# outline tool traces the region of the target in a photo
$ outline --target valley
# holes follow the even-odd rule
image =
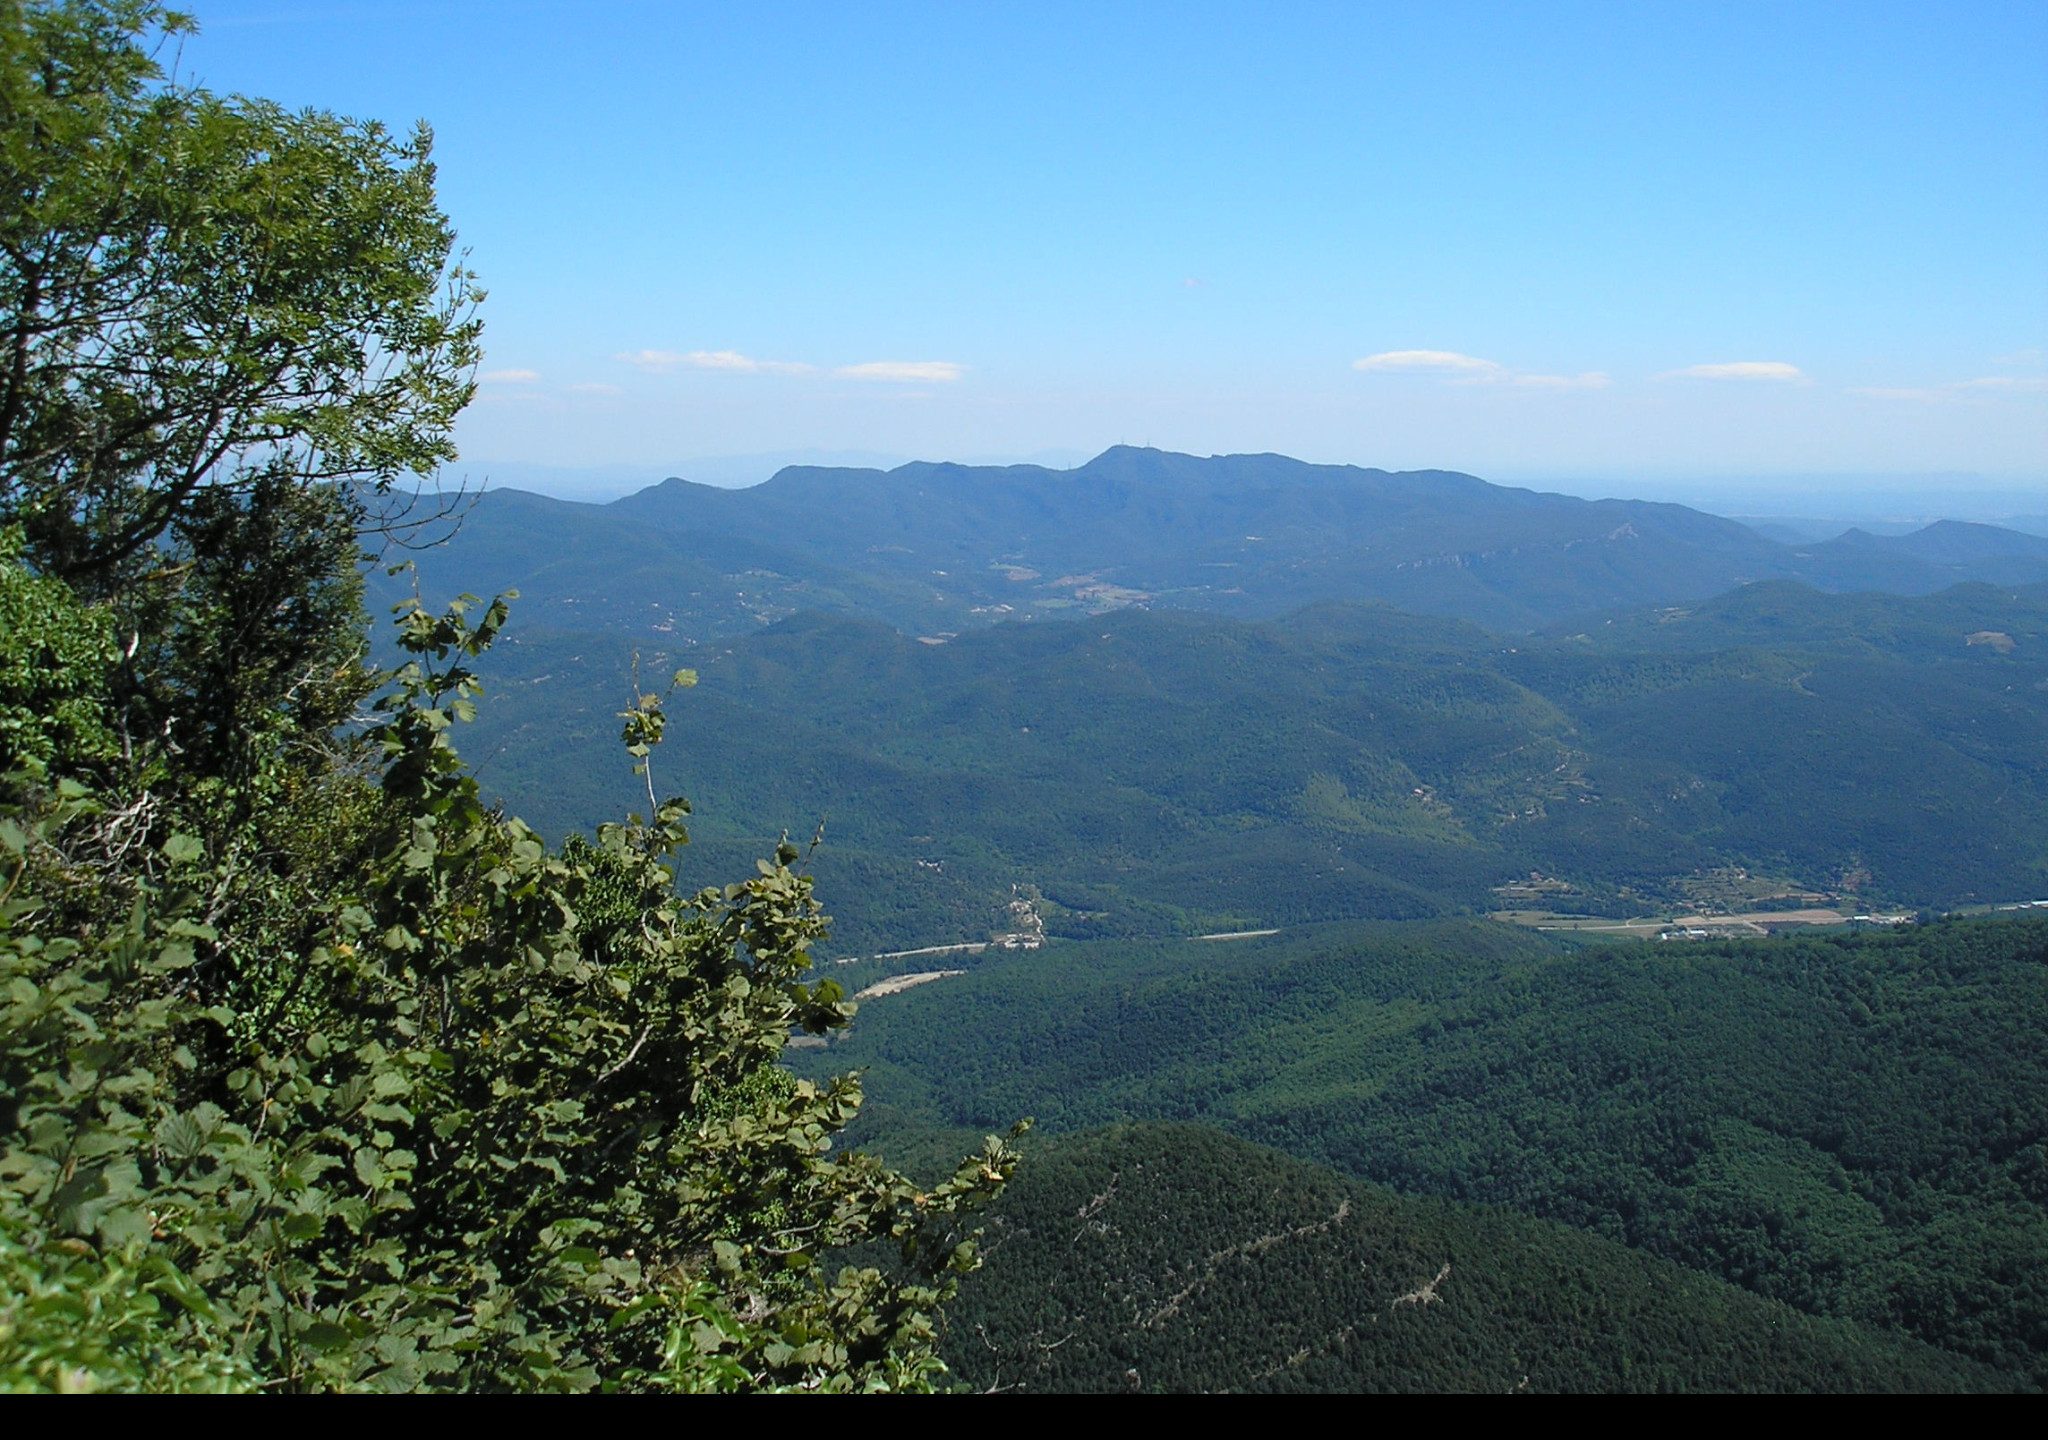
[[[636,653],[647,670],[692,662],[703,681],[676,706],[657,778],[690,794],[698,809],[686,877],[747,861],[782,833],[826,833],[813,865],[832,902],[839,954],[982,942],[1017,929],[1004,916],[1020,885],[1039,893],[1046,934],[1171,936],[1329,920],[1531,911],[1592,922],[1744,913],[1757,899],[1713,889],[1732,870],[1772,877],[1787,896],[1765,909],[1890,914],[2029,900],[2048,888],[2048,690],[2048,590],[1967,587],[1922,598],[1830,597],[1788,586],[1700,607],[1685,631],[1626,613],[1565,636],[1508,636],[1371,606],[1317,606],[1275,623],[1132,609],[1091,622],[995,626],[935,647],[866,621],[804,616],[718,648],[656,648],[603,632],[552,632],[515,623],[482,670],[492,691],[464,745],[478,756],[484,785],[549,834],[587,828],[633,805],[634,780],[614,740]],[[2018,638],[2011,653],[1965,645],[1964,635],[1991,622]],[[1510,896],[1535,871],[1549,889]],[[1675,630],[1701,647],[1672,649]]]
[[[1035,1115],[1023,1180],[990,1217],[989,1265],[965,1291],[947,1355],[960,1374],[995,1388],[2026,1388],[2045,1384],[2037,1258],[2048,1251],[2041,1060],[2048,889],[2048,577],[2027,538],[1970,526],[1795,547],[1674,507],[1591,506],[1450,477],[1113,452],[1078,472],[788,472],[750,498],[672,484],[588,514],[508,496],[421,572],[432,587],[522,590],[506,633],[477,664],[488,694],[462,738],[485,795],[561,837],[646,803],[616,736],[637,677],[689,665],[700,683],[672,699],[653,780],[694,803],[677,885],[713,885],[792,835],[833,921],[817,970],[858,1004],[850,1028],[791,1041],[785,1064],[805,1080],[860,1071],[868,1099],[846,1140],[935,1179],[982,1134]],[[1145,1174],[1260,1175],[1313,1199],[1276,1208],[1220,1177],[1147,1192]],[[584,564],[626,522],[647,568]]]
[[[7,0],[0,12],[0,1394],[1407,1394],[2033,1394],[2048,1388],[2048,7],[1993,5],[580,6]]]
[[[1813,928],[1894,926],[1912,923],[1915,917],[1908,913],[1858,913],[1843,909],[1814,908],[1798,910],[1676,914],[1613,919],[1542,910],[1505,910],[1490,912],[1489,918],[1542,931],[1643,939],[1670,940],[1762,937]]]

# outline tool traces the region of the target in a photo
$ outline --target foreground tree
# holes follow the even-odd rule
[[[148,551],[210,492],[247,493],[266,483],[365,482],[378,490],[454,458],[448,427],[472,397],[480,331],[474,276],[451,259],[454,234],[436,205],[428,131],[397,140],[382,127],[166,83],[154,54],[194,29],[190,20],[146,0],[0,1],[0,442],[0,503],[24,525],[31,561],[94,598],[123,592],[158,562]]]
[[[502,602],[473,622],[461,602],[446,615],[407,614],[402,641],[413,655],[372,737],[383,755],[388,841],[355,888],[310,897],[316,945],[276,946],[260,926],[218,920],[242,879],[168,815],[158,838],[115,856],[133,816],[32,764],[11,777],[18,798],[0,827],[9,867],[0,918],[0,1047],[10,1132],[0,1156],[0,1255],[14,1300],[0,1327],[0,1379],[14,1386],[264,1384],[295,1388],[927,1388],[939,1377],[934,1310],[974,1259],[965,1213],[1001,1188],[1016,1157],[996,1138],[945,1184],[924,1191],[860,1153],[832,1157],[829,1143],[860,1103],[855,1082],[799,1083],[775,1064],[793,1027],[822,1031],[849,1017],[835,984],[804,979],[823,918],[788,846],[747,881],[682,900],[665,859],[685,838],[680,800],[553,853],[520,823],[486,809],[448,740],[477,687],[465,664],[505,621]],[[50,916],[104,909],[109,884],[123,887],[125,918],[60,935]],[[888,1261],[832,1269],[827,1257],[859,1245]],[[645,752],[652,704],[629,712],[628,737]]]
[[[851,1012],[834,984],[805,978],[824,919],[788,845],[743,883],[682,898],[669,865],[688,807],[648,787],[649,813],[557,848],[482,802],[449,737],[479,693],[469,665],[506,622],[505,602],[405,608],[395,675],[366,670],[356,537],[364,495],[440,462],[476,356],[475,291],[433,200],[426,140],[165,85],[150,53],[189,25],[145,2],[0,4],[0,308],[0,799],[0,1388],[919,1389],[937,1383],[936,1308],[974,1258],[967,1213],[1001,1187],[1016,1158],[1001,1139],[929,1191],[830,1142],[860,1102],[855,1082],[799,1083],[776,1063],[792,1030],[843,1026]],[[624,741],[645,772],[661,730],[661,700],[642,696],[626,714]],[[372,719],[350,726],[358,701],[382,691]]]

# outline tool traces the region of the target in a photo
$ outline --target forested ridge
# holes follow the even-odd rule
[[[1278,454],[1191,455],[1118,444],[1073,470],[912,462],[889,471],[793,466],[737,492],[674,477],[605,506],[506,491],[485,496],[452,543],[422,561],[432,590],[522,588],[548,628],[601,629],[644,644],[726,641],[806,610],[873,619],[910,634],[964,633],[1013,620],[1078,618],[1131,603],[1266,620],[1321,601],[1373,602],[1520,634],[1614,608],[1693,605],[1751,580],[1789,580],[1826,592],[1928,593],[1971,580],[2010,587],[2048,580],[2048,537],[1947,521],[1901,537],[1852,532],[1821,543],[1781,544],[1738,522],[1675,504],[1542,493],[1445,470],[1404,471],[1312,464]]]
[[[945,1353],[963,1379],[979,1388],[1036,1393],[1078,1392],[1457,1393],[1912,1392],[2010,1389],[2012,1377],[1898,1335],[1814,1317],[1608,1240],[1502,1209],[1399,1196],[1197,1125],[1155,1122],[1093,1129],[1031,1145],[1019,1179],[990,1211],[987,1266],[968,1280],[951,1312]]]
[[[2048,1019],[2048,920],[1956,921],[1897,933],[1749,942],[1636,943],[1571,950],[1507,926],[1465,923],[1322,929],[1228,943],[1080,944],[995,959],[964,975],[866,1004],[850,1032],[804,1065],[863,1066],[873,1107],[857,1134],[913,1157],[920,1132],[952,1136],[1025,1109],[1054,1131],[1140,1118],[1198,1121],[1402,1191],[1507,1206],[1633,1245],[1807,1311],[1912,1334],[2037,1385],[2048,1375],[2048,1301],[2039,1260],[2048,1247],[2048,1065],[2039,1038]]]
[[[2035,898],[2048,883],[2048,594],[1969,585],[1926,597],[1832,596],[1778,584],[1752,587],[1686,611],[1597,617],[1566,636],[1515,637],[1375,606],[1321,604],[1271,624],[1132,610],[1087,621],[1003,625],[931,646],[873,623],[806,614],[724,647],[656,646],[606,634],[525,629],[493,652],[477,740],[485,786],[555,833],[591,825],[631,797],[600,760],[613,728],[604,694],[629,682],[633,664],[691,663],[704,679],[674,729],[676,764],[707,812],[697,840],[707,875],[779,833],[828,829],[815,873],[837,891],[838,954],[985,939],[1018,885],[1037,887],[1053,934],[1154,936],[1347,918],[1419,918],[1500,908],[1496,888],[1539,872],[1557,884],[1545,903],[1582,913],[1628,916],[1687,906],[1700,876],[1737,867],[1786,889],[1836,893],[1844,906],[1934,908]]]

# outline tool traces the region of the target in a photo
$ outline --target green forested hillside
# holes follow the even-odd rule
[[[1891,934],[1736,943],[1627,944],[1570,951],[1524,931],[1478,922],[1323,929],[1230,943],[1092,943],[1003,957],[962,976],[865,1003],[849,1035],[802,1064],[865,1067],[876,1108],[864,1132],[886,1144],[919,1128],[986,1127],[1028,1113],[1055,1131],[1141,1117],[1201,1121],[1402,1191],[1506,1205],[1626,1242],[1809,1311],[1899,1329],[2042,1383],[2048,1367],[2048,1107],[2048,919],[1950,922]]]
[[[639,647],[648,674],[687,659],[705,680],[677,712],[665,774],[698,801],[697,861],[708,877],[789,829],[803,836],[828,821],[816,871],[834,895],[843,953],[985,939],[1018,887],[1036,887],[1055,934],[1159,934],[1354,917],[1415,918],[1498,907],[1492,888],[1539,870],[1556,882],[1550,905],[1622,915],[1685,903],[1702,873],[1733,866],[1862,905],[1935,906],[2030,898],[2048,887],[2048,593],[1970,587],[1909,600],[1757,586],[1684,615],[1626,615],[1562,638],[1505,639],[1464,624],[1370,606],[1318,605],[1272,625],[1136,610],[1084,622],[999,627],[928,645],[873,624],[806,614],[727,647]],[[515,627],[493,661],[478,743],[486,786],[553,831],[585,828],[631,801],[632,779],[609,759],[636,647],[620,636]]]
[[[2048,585],[2005,587],[1965,582],[1930,595],[1829,594],[1789,581],[1768,581],[1745,585],[1691,606],[1640,608],[1575,619],[1546,632],[1554,637],[1582,639],[1604,650],[1651,653],[1795,647],[1801,650],[1933,662],[1955,659],[1958,649],[1984,648],[2007,656],[2048,642]],[[1991,639],[2001,633],[2015,643],[2008,650]],[[1985,637],[1976,648],[1967,644],[1971,636]]]
[[[1399,1196],[1195,1125],[1150,1123],[1093,1130],[1039,1144],[989,1218],[986,1266],[967,1281],[949,1317],[946,1359],[970,1386],[1037,1392],[1464,1392],[1931,1391],[2007,1388],[2013,1381],[1951,1354],[1843,1321],[1819,1319],[1587,1233],[1493,1209]]]

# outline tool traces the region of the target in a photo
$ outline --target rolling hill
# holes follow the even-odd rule
[[[672,482],[605,507],[486,496],[454,544],[421,557],[425,592],[522,590],[512,627],[480,664],[493,695],[461,742],[488,794],[556,836],[619,816],[639,790],[618,747],[619,710],[683,665],[703,683],[673,700],[655,783],[698,804],[679,884],[726,881],[787,831],[826,839],[810,860],[836,922],[829,973],[869,991],[852,1032],[792,1052],[800,1071],[867,1070],[873,1103],[853,1135],[912,1160],[1030,1112],[1059,1132],[1159,1119],[1231,1132],[1116,1131],[1053,1143],[1041,1192],[1026,1175],[1004,1220],[1021,1280],[993,1265],[965,1302],[981,1350],[954,1357],[977,1380],[1063,1388],[1377,1388],[1857,1388],[1955,1385],[2048,1383],[2038,1258],[2045,1246],[2042,922],[1946,922],[1884,935],[1606,947],[1473,917],[1606,917],[1796,906],[1941,910],[2048,893],[2048,541],[1980,525],[1787,545],[1688,509],[1533,494],[1462,477],[1115,450],[1078,469],[789,470],[745,493]],[[1176,1147],[1262,1186],[1165,1184],[1125,1223],[1047,1246],[1053,1220],[1127,1162],[1172,1176]],[[1479,1309],[1394,1304],[1425,1251],[1457,1251]],[[1046,1297],[1073,1311],[1089,1286],[1123,1304],[1049,1360]],[[1220,1311],[1144,1309],[1205,1245]],[[1361,1222],[1306,1243],[1331,1197]],[[1250,1252],[1244,1237],[1286,1233],[1306,1242]]]
[[[1098,942],[999,954],[966,973],[864,1003],[849,1033],[794,1060],[806,1072],[864,1071],[871,1103],[854,1135],[911,1159],[1029,1114],[1050,1132],[1147,1119],[1203,1123],[1407,1194],[1510,1207],[1626,1244],[1808,1312],[1913,1335],[2040,1385],[2048,1375],[2048,1101],[2048,919],[1955,921],[1893,933],[1736,942],[1627,943],[1571,950],[1548,938],[1486,921],[1310,928],[1228,942]]]
[[[1348,918],[1416,918],[1500,908],[1503,889],[1539,873],[1550,908],[1614,917],[1706,902],[1701,886],[1738,869],[1764,888],[1840,895],[1847,904],[1937,908],[2034,897],[2048,877],[2048,588],[1961,587],[1928,597],[1831,596],[1775,581],[1683,609],[1626,612],[1553,637],[1500,637],[1461,622],[1348,603],[1315,606],[1273,623],[1133,609],[1079,623],[1000,625],[929,645],[875,623],[810,613],[723,646],[639,645],[617,632],[554,632],[516,620],[483,666],[494,692],[461,746],[478,761],[485,790],[552,834],[587,828],[631,809],[636,784],[615,740],[637,649],[645,681],[694,663],[704,683],[676,699],[656,778],[698,804],[697,841],[684,860],[692,882],[747,864],[785,828],[803,838],[826,821],[816,867],[835,910],[842,953],[986,940],[1010,902],[1029,893],[1055,935],[1155,935]]]

